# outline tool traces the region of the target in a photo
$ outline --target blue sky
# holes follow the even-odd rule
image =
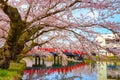
[[[113,33],[109,30],[104,28],[96,28],[94,29],[96,33],[97,32],[98,32],[102,34],[108,34]]]
[[[87,16],[91,18],[96,19],[98,17],[98,11],[93,11],[95,12],[94,16],[92,12],[91,14],[88,9],[78,9],[73,12],[73,16],[77,18],[77,17],[81,17],[80,14],[82,14],[86,17]],[[95,32],[97,32],[103,34],[108,34],[113,33],[109,30],[107,29],[100,27],[102,28],[94,28]],[[118,22],[119,21],[120,23],[120,15],[114,15],[114,16],[107,18],[106,21],[114,22]],[[97,21],[98,20],[96,20],[96,21]]]

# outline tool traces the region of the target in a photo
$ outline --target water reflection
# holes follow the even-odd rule
[[[22,80],[109,80],[111,79],[116,80],[120,80],[120,64],[116,62],[101,62],[87,63],[83,62],[79,63],[78,62],[70,65],[57,67],[58,66],[53,67],[49,67],[33,68],[29,68],[24,71],[24,76],[23,74]]]
[[[107,68],[107,78],[113,79],[120,80],[120,63],[114,62],[115,63],[112,62],[110,63],[108,63]]]
[[[107,64],[104,62],[97,62],[96,64],[97,68],[98,80],[107,80],[107,75],[106,77],[107,73]]]

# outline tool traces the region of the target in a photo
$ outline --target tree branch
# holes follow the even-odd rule
[[[30,5],[27,12],[25,16],[25,20],[24,18],[25,22],[27,22],[27,19],[31,9],[32,5],[30,3]]]
[[[41,46],[45,44],[50,42],[50,41],[56,37],[58,36],[55,36],[53,37],[48,40],[41,43],[40,44],[36,43],[33,42],[30,46],[31,47],[27,48],[29,47],[25,48],[24,49],[21,53],[22,54],[18,55],[17,63],[18,62],[22,59],[22,58],[26,56],[26,55],[30,50],[36,46]]]
[[[112,51],[105,47],[103,47],[99,45],[94,42],[89,40],[83,36],[79,34],[72,30],[67,29],[63,29],[69,31],[75,34],[76,35],[81,36],[81,38],[88,41],[92,44],[99,47],[100,48],[108,51],[109,52],[110,52],[115,56],[119,58],[120,58],[119,55],[117,55]],[[93,56],[92,58],[94,59]],[[91,55],[90,54],[90,56],[91,56]]]
[[[28,40],[30,41],[31,40],[33,40],[37,38],[41,35],[48,32],[56,30],[57,29],[48,29],[50,30],[45,30],[41,32],[32,38]],[[28,41],[27,40],[27,42],[28,42]]]
[[[18,41],[19,44],[23,44],[27,42],[27,40],[28,42],[32,35],[33,35],[40,30],[44,28],[45,27],[39,26],[38,27],[34,27],[31,29],[26,30],[24,33],[23,32]]]
[[[0,29],[7,33],[8,33],[8,31],[1,27],[0,28]]]
[[[36,18],[31,21],[30,24],[31,24],[37,21],[50,16],[53,15],[54,15],[63,11],[64,11],[70,7],[71,7],[75,4],[82,1],[76,0],[69,5],[61,9],[57,10],[53,12],[51,12],[42,16]]]
[[[118,34],[117,35],[116,37],[118,38],[118,36],[120,40],[120,33],[113,30],[111,29],[113,28],[108,28],[104,25],[100,24],[98,25],[100,26],[113,32],[114,35]]]

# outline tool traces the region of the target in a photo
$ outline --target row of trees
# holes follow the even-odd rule
[[[120,35],[120,25],[119,21],[115,21],[114,18],[115,16],[119,16],[120,12],[120,1],[118,0],[0,0],[0,68],[5,68],[6,70],[9,66],[11,60],[18,61],[30,50],[36,46],[52,47],[59,48],[67,48],[72,49],[85,50],[90,57],[92,55],[90,54],[91,50],[93,50],[98,52],[99,50],[97,49],[101,48],[95,41],[94,43],[95,37],[100,33],[98,33],[93,29],[98,28],[103,28],[107,29],[111,31],[118,36],[119,39]]]

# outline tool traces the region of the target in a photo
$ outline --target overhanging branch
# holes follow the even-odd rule
[[[63,11],[64,11],[69,8],[76,4],[76,3],[81,2],[80,0],[76,0],[74,1],[70,4],[61,9],[57,10],[53,12],[51,12],[42,16],[38,17],[34,19],[30,22],[30,25],[35,22],[44,18],[48,17],[52,15],[54,15]]]

